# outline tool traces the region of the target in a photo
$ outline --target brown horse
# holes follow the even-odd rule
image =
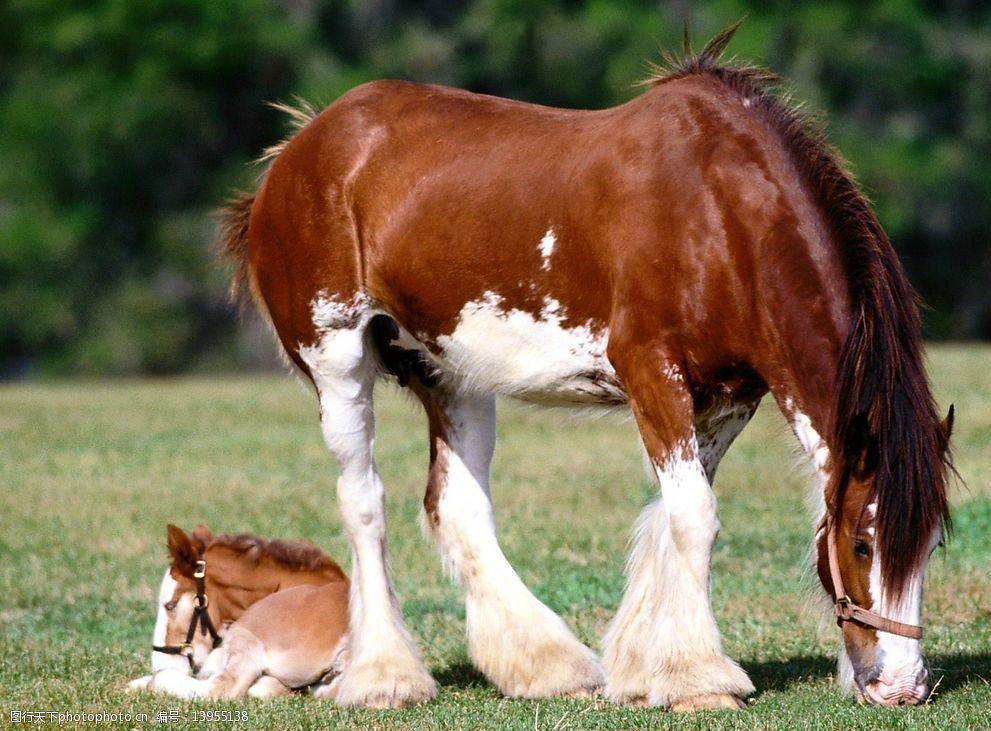
[[[291,688],[312,684],[327,674],[347,626],[348,578],[336,562],[316,547],[306,543],[280,540],[266,541],[250,534],[214,536],[201,524],[190,535],[171,524],[167,528],[168,549],[172,562],[160,585],[157,619],[153,635],[152,674],[130,682],[129,690],[156,690],[186,697],[242,695],[250,690],[253,695],[273,695]],[[304,611],[307,606],[321,606],[318,613]],[[270,651],[258,653],[259,642]]]
[[[865,699],[878,704],[918,703],[928,692],[919,639],[923,572],[948,518],[945,484],[949,422],[940,425],[925,374],[917,305],[891,244],[864,198],[822,137],[769,90],[770,73],[719,63],[733,28],[652,78],[645,93],[616,108],[585,112],[548,108],[433,86],[386,80],[357,87],[317,115],[297,111],[298,133],[268,153],[271,163],[257,192],[237,200],[226,212],[221,247],[240,266],[233,286],[251,290],[290,359],[316,386],[323,434],[341,469],[336,492],[353,555],[350,662],[340,679],[337,701],[345,705],[400,704],[430,699],[436,689],[405,626],[386,568],[385,492],[373,459],[372,385],[389,373],[418,395],[430,420],[430,469],[424,504],[426,521],[446,563],[465,586],[469,650],[474,663],[506,696],[539,697],[603,691],[613,701],[685,708],[735,706],[754,689],[745,672],[724,654],[710,603],[710,552],[719,527],[711,483],[722,455],[769,391],[818,469],[822,499],[815,541],[823,586],[834,595],[844,643],[840,666]],[[497,394],[544,404],[630,407],[661,489],[636,524],[624,598],[604,640],[603,664],[520,580],[497,545],[488,485]]]

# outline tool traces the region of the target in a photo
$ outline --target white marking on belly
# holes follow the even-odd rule
[[[496,393],[549,404],[625,404],[626,396],[606,355],[608,328],[595,330],[590,323],[571,328],[563,326],[564,312],[560,302],[547,296],[539,316],[519,309],[507,309],[501,296],[488,291],[481,299],[464,305],[454,332],[435,339],[441,349],[440,368],[454,376],[464,390],[485,393]]]
[[[555,234],[553,228],[549,228],[542,238],[538,246],[542,259],[541,269],[546,271],[550,269],[550,259],[556,244]]]

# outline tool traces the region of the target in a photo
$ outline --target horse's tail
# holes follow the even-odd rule
[[[249,298],[258,301],[248,257],[248,238],[250,217],[255,199],[255,194],[240,194],[229,202],[219,213],[220,219],[219,233],[216,246],[220,258],[232,263],[235,267],[230,286],[230,299],[243,306]]]
[[[248,257],[248,243],[249,223],[256,196],[252,193],[239,193],[229,201],[227,206],[219,211],[220,227],[216,246],[219,258],[233,264],[235,268],[230,287],[230,299],[243,307],[250,299],[265,315],[266,309],[255,284]],[[295,106],[281,103],[271,103],[271,107],[289,115],[293,133],[281,141],[265,149],[258,163],[271,163],[287,146],[295,133],[311,122],[318,115],[318,110],[303,99],[297,98]]]

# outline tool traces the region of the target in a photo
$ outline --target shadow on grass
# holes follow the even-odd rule
[[[741,663],[757,689],[757,695],[772,691],[786,691],[803,682],[824,680],[835,673],[836,659],[824,656],[799,656],[786,659],[756,663]]]
[[[744,667],[756,686],[758,695],[771,691],[786,691],[803,682],[823,680],[835,674],[836,662],[834,657],[820,656],[799,656],[784,660],[759,663],[745,663]],[[927,657],[931,682],[938,683],[937,694],[944,694],[971,684],[991,685],[991,653],[967,654],[936,655]]]
[[[835,674],[836,658],[824,656],[799,656],[784,660],[759,663],[744,663],[744,667],[757,689],[758,696],[771,691],[784,692],[804,682],[825,680]],[[937,695],[948,693],[971,684],[991,685],[991,654],[969,654],[937,655],[927,658],[932,682],[938,682]],[[435,673],[435,678],[439,685],[458,689],[487,688],[492,687],[485,677],[468,662],[456,662]]]
[[[468,662],[456,662],[433,674],[438,685],[453,687],[459,689],[466,689],[492,687],[484,675]]]
[[[971,684],[980,684],[986,687],[991,685],[991,654],[987,653],[973,654],[959,654],[935,655],[927,658],[932,683],[939,683],[935,693],[940,694],[949,692]]]

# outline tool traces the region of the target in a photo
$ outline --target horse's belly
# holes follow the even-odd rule
[[[433,359],[445,378],[453,379],[460,388],[474,392],[495,393],[540,403],[560,405],[618,405],[627,402],[626,394],[606,355],[608,328],[596,329],[592,323],[575,326],[565,326],[557,301],[546,299],[541,313],[535,314],[517,309],[507,309],[497,295],[489,293],[482,300],[466,304],[461,311],[456,327],[450,334],[436,337]]]

